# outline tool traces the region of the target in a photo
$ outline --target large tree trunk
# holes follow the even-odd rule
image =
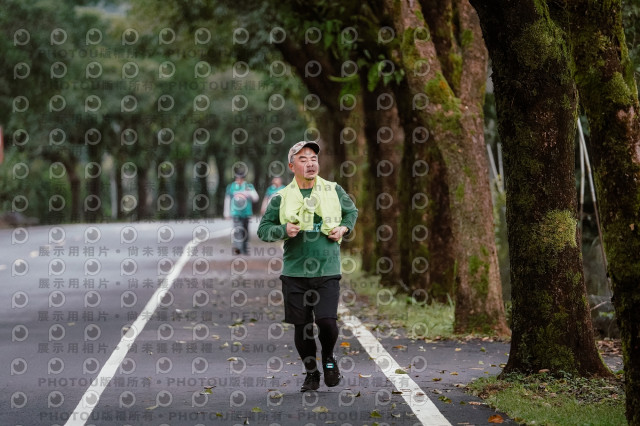
[[[400,256],[398,226],[398,220],[401,209],[398,194],[398,187],[402,152],[405,135],[401,125],[393,93],[389,90],[379,88],[371,92],[363,89],[364,123],[364,130],[369,161],[368,176],[363,177],[369,184],[369,200],[371,204],[374,222],[367,240],[375,243],[370,258],[375,259],[381,276],[381,285],[388,287],[397,287],[400,282]],[[366,81],[361,85],[366,87]]]
[[[399,192],[400,204],[412,208],[403,208],[400,213],[399,233],[401,257],[400,273],[402,281],[408,284],[413,294],[419,297],[422,291],[426,291],[429,297],[446,304],[448,297],[455,297],[455,258],[454,241],[451,230],[451,210],[447,183],[446,168],[440,152],[425,128],[414,119],[411,102],[399,102],[400,114],[405,135],[409,139],[404,143]],[[410,90],[405,83],[396,90],[396,96],[399,100],[412,98]]]
[[[479,36],[478,23],[466,0],[454,2],[459,22],[445,19],[446,27],[434,22],[435,28],[430,27],[419,4],[408,0],[384,0],[386,14],[392,18],[396,34],[402,35],[400,59],[406,72],[407,84],[411,97],[402,101],[411,103],[415,119],[430,132],[446,166],[446,175],[455,261],[456,301],[456,331],[462,333],[478,331],[492,331],[501,335],[509,334],[504,315],[494,235],[487,162],[482,127],[482,115],[483,87],[486,76],[486,52],[472,43]],[[454,58],[449,79],[443,74],[435,43],[429,34],[447,34],[447,31],[457,37],[450,38],[454,51],[445,52],[447,58]],[[430,66],[425,69],[419,61],[427,61]],[[427,144],[415,144],[414,149],[419,149]]]
[[[568,15],[561,20],[569,34],[575,65],[575,75],[581,101],[589,120],[590,136],[589,148],[594,167],[599,209],[603,231],[604,244],[613,293],[613,301],[620,330],[624,361],[626,405],[626,416],[630,425],[640,424],[640,327],[640,300],[638,296],[640,279],[640,178],[640,106],[632,67],[626,47],[622,25],[621,4],[619,0],[605,3],[579,1],[567,3]]]
[[[574,145],[577,108],[577,94],[572,78],[566,45],[561,32],[551,19],[546,4],[538,1],[489,1],[471,0],[480,18],[485,39],[493,64],[493,78],[500,134],[503,142],[506,181],[507,215],[510,255],[513,310],[511,351],[504,373],[516,371],[530,373],[545,369],[589,375],[610,375],[595,346],[583,274],[576,215],[577,205],[574,177]]]

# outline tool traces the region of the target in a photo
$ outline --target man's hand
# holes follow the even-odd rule
[[[339,226],[335,228],[334,228],[329,232],[328,237],[330,239],[334,241],[338,241],[342,238],[344,234],[348,232],[348,228],[345,226]]]
[[[286,231],[287,235],[291,238],[295,237],[299,232],[301,228],[297,225],[290,222],[289,221],[286,225]]]

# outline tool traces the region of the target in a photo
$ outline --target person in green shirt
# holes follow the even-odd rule
[[[234,169],[234,181],[226,186],[225,200],[223,212],[224,218],[233,218],[232,249],[232,253],[236,255],[242,254],[249,255],[248,243],[249,237],[248,231],[250,218],[253,214],[252,204],[257,202],[259,197],[253,185],[245,180],[247,172],[245,167],[238,167]]]
[[[316,361],[317,348],[313,328],[314,321],[318,328],[325,385],[332,387],[338,385],[342,377],[333,351],[338,338],[337,311],[340,294],[341,264],[340,259],[340,244],[343,237],[353,230],[359,212],[352,200],[340,185],[323,179],[318,175],[319,170],[318,155],[321,147],[315,142],[301,141],[292,146],[288,154],[289,168],[295,174],[292,182],[276,193],[270,201],[258,227],[258,237],[265,242],[284,241],[283,266],[281,278],[285,310],[284,321],[295,325],[294,343],[306,370],[306,378],[301,388],[302,392],[319,389],[320,374]]]
[[[282,183],[282,178],[278,176],[272,177],[271,185],[267,189],[265,193],[261,207],[261,215],[264,215],[269,202],[274,195],[280,190],[284,188],[284,186]]]

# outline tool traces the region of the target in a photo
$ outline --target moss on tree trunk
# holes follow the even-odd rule
[[[466,0],[452,2],[457,13],[430,25],[423,16],[427,12],[418,2],[386,0],[384,4],[386,12],[393,20],[393,25],[400,40],[398,55],[406,72],[408,96],[403,99],[406,111],[410,107],[412,120],[430,132],[432,142],[442,160],[446,178],[447,198],[451,221],[452,251],[455,261],[456,309],[455,330],[460,333],[484,332],[491,331],[503,335],[509,334],[504,315],[495,244],[487,162],[484,145],[482,108],[487,56],[482,43],[474,44],[471,34],[474,30],[480,34],[477,18]],[[436,39],[447,37],[447,33],[460,35],[440,44],[446,47],[447,65],[443,68],[438,58],[438,52],[431,34],[437,35]],[[427,145],[413,144],[413,159],[424,159]],[[467,34],[463,48],[461,42],[463,33]],[[404,167],[415,168],[415,162]],[[422,66],[425,62],[429,64],[428,70]]]
[[[577,204],[574,177],[574,143],[577,108],[577,95],[569,64],[569,53],[561,32],[551,19],[545,3],[541,1],[489,1],[471,0],[480,18],[484,36],[493,64],[493,80],[498,114],[499,130],[503,144],[507,198],[507,218],[510,254],[513,311],[512,316],[512,340],[509,360],[503,372],[519,371],[529,373],[545,368],[555,372],[563,371],[586,375],[610,375],[595,346],[583,275],[576,216]]]
[[[604,246],[608,263],[608,275],[611,280],[614,306],[621,335],[625,374],[626,416],[630,425],[640,425],[640,285],[640,166],[640,107],[631,64],[627,51],[622,23],[620,0],[601,3],[586,1],[568,2],[566,14],[560,15],[558,19],[569,35],[575,63],[575,78],[581,98],[580,102],[587,114],[590,129],[589,148],[594,167],[598,203],[603,231]]]

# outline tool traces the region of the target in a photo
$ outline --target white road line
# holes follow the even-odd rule
[[[345,306],[341,305],[338,310],[342,322],[353,331],[354,335],[382,371],[392,383],[398,391],[402,392],[402,396],[412,410],[416,415],[417,419],[421,421],[423,425],[436,426],[451,426],[447,419],[442,415],[432,401],[427,397],[425,392],[412,380],[408,374],[398,374],[395,370],[402,369],[392,356],[388,353],[382,345],[362,323],[356,316],[352,314]]]
[[[188,261],[193,248],[199,245],[202,241],[191,240],[185,248],[182,255],[174,266],[173,270],[163,281],[161,285],[154,293],[139,316],[122,338],[117,346],[79,402],[65,426],[84,426],[98,402],[103,392],[113,377],[137,337],[156,310],[165,294],[168,292]],[[230,235],[232,228],[228,228],[211,233],[209,239]]]

